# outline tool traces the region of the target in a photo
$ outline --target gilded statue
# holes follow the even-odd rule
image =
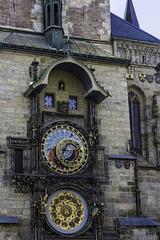
[[[41,200],[41,213],[40,211],[41,215],[45,215],[46,213],[47,204],[48,194],[46,194],[43,198],[40,194]]]

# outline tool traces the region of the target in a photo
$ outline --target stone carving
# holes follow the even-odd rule
[[[42,128],[41,124],[38,125],[38,127],[36,123],[33,123],[32,126],[32,142],[40,141],[41,139],[42,132]]]
[[[28,176],[14,175],[12,178],[12,184],[13,184],[15,188],[15,192],[20,193],[26,193],[30,192],[30,186],[31,184],[30,177]]]
[[[147,73],[146,78],[149,83],[153,83],[154,79],[154,75],[148,75]]]
[[[61,91],[65,91],[65,84],[62,80],[59,84],[59,90]]]
[[[93,130],[91,129],[89,132],[89,143],[91,147],[92,147],[99,144],[99,137],[100,135],[98,129],[97,128]]]
[[[160,63],[158,63],[156,67],[155,66],[155,70],[158,72],[155,74],[155,81],[158,83],[160,83]]]
[[[153,102],[152,113],[154,118],[159,118],[160,116],[160,96],[155,94],[154,96],[153,94]]]
[[[69,102],[63,101],[62,102],[58,101],[57,104],[57,111],[60,112],[65,113],[63,114],[68,114],[69,108]]]
[[[146,80],[146,74],[139,74],[139,79],[141,82],[145,82]]]
[[[38,60],[37,62],[35,57],[33,62],[32,60],[31,66],[29,67],[30,77],[31,78],[34,80],[30,82],[30,84],[34,83],[37,79],[37,74],[38,68],[37,67],[39,63]]]
[[[126,169],[130,169],[130,161],[126,161],[128,160],[124,161],[124,166]]]
[[[160,74],[155,74],[155,79],[156,83],[160,83]]]
[[[9,148],[13,148],[18,146],[19,147],[27,147],[30,143],[30,139],[28,138],[17,138],[9,136],[8,138],[7,136],[7,145]]]
[[[144,64],[155,65],[157,61],[157,59],[160,59],[160,49],[157,45],[157,47],[146,45],[148,44],[141,45],[143,44],[134,43],[130,43],[122,41],[120,42],[118,42],[116,46],[117,47],[117,51],[120,55],[121,58],[125,58],[132,59],[132,63],[133,62]]]
[[[48,195],[49,194],[46,194],[43,198],[42,195],[40,195],[41,199],[41,209],[40,213],[43,218],[46,214],[47,203]]]
[[[158,63],[156,67],[155,66],[155,70],[158,72],[156,73],[160,73],[160,63]]]
[[[131,80],[135,79],[134,78],[134,73],[133,75],[134,71],[134,68],[132,66],[128,66],[126,69],[126,79]]]
[[[33,213],[34,219],[36,219],[38,218],[39,207],[40,209],[39,202],[37,201],[36,200],[32,206],[33,210],[34,208],[34,215]]]
[[[94,203],[93,209],[92,211],[92,215],[94,227],[95,235],[97,240],[102,240],[103,238],[103,231],[104,217],[104,213],[107,209],[106,207],[105,209],[103,203]]]
[[[116,162],[115,163],[117,168],[120,169],[122,166],[122,160],[116,160]]]
[[[160,119],[158,118],[153,125],[153,126],[152,130],[153,129],[154,143],[157,144],[155,145],[160,144]]]

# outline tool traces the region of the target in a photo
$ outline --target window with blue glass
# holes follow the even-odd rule
[[[77,110],[77,97],[69,97],[69,109],[72,110]]]
[[[141,146],[141,137],[140,120],[140,101],[137,95],[137,94],[132,91],[130,92],[129,93],[129,110],[130,120],[131,138],[131,142],[130,147],[132,152],[133,151],[139,154],[141,154],[142,151]]]
[[[54,107],[54,98],[53,94],[46,94],[45,97],[45,106],[48,107]]]

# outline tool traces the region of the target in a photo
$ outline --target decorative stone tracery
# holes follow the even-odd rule
[[[121,41],[116,43],[116,52],[120,54],[118,55],[122,58],[132,59],[132,63],[133,62],[146,65],[153,65],[157,64],[160,60],[160,48],[158,45],[152,46],[154,45],[150,46],[149,44],[141,44],[134,42],[129,42]]]

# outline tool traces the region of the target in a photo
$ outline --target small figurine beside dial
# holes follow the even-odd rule
[[[87,162],[89,154],[87,141],[81,132],[75,128],[69,125],[61,124],[52,127],[45,133],[42,139],[41,147],[41,151],[44,163],[45,162],[46,163],[50,170],[59,174],[69,175],[74,174],[75,174],[83,169]]]

